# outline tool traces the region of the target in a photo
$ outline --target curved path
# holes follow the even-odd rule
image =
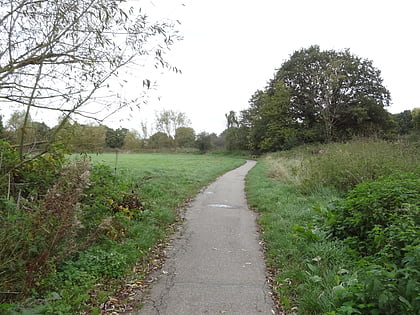
[[[274,314],[274,307],[266,281],[265,266],[262,252],[259,243],[259,236],[256,223],[256,215],[247,208],[244,190],[244,178],[248,171],[255,165],[255,161],[249,161],[244,165],[227,173],[215,181],[196,197],[186,211],[185,225],[181,233],[169,249],[168,258],[151,290],[150,295],[144,302],[144,306],[137,314],[158,315],[177,315],[184,314],[188,315],[211,314]]]

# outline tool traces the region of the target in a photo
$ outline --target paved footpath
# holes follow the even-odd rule
[[[244,165],[227,173],[214,182],[198,195],[186,211],[185,225],[180,235],[175,240],[168,253],[168,258],[159,274],[157,282],[152,285],[150,295],[146,300],[142,309],[135,314],[142,315],[165,315],[234,314],[248,315],[263,314],[274,314],[274,307],[266,280],[265,265],[262,252],[259,244],[259,236],[256,224],[256,215],[248,209],[245,199],[244,186],[244,178],[248,171],[255,165],[255,161],[249,161]]]

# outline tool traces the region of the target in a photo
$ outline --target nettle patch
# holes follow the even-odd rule
[[[343,240],[358,258],[356,260],[356,273],[349,275],[337,289],[336,300],[340,306],[337,311],[330,314],[416,314],[420,312],[420,302],[418,298],[420,291],[420,179],[418,175],[413,173],[399,173],[376,181],[361,183],[349,192],[347,198],[337,202],[323,213],[325,224],[333,238]]]

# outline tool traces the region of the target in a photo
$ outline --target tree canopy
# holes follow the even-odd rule
[[[373,66],[373,62],[351,54],[349,50],[339,51],[332,50],[322,51],[317,45],[294,52],[282,65],[276,72],[274,77],[263,91],[257,91],[250,100],[250,108],[242,111],[240,125],[248,128],[249,147],[255,151],[272,151],[290,148],[296,144],[319,141],[324,142],[348,139],[354,136],[368,136],[374,134],[382,135],[385,131],[391,127],[391,116],[385,109],[390,103],[390,94],[384,85],[379,70]]]
[[[113,148],[121,148],[123,147],[125,138],[128,132],[128,129],[124,128],[119,128],[115,130],[111,128],[107,128],[105,142],[108,147]]]
[[[387,113],[384,108],[390,104],[390,92],[384,87],[380,70],[374,67],[372,61],[351,54],[349,50],[339,51],[331,50],[321,51],[318,45],[294,52],[288,61],[284,63],[270,83],[267,92],[270,96],[274,91],[276,82],[283,82],[291,93],[290,102],[290,110],[296,121],[301,121],[301,127],[311,129],[317,126],[323,133],[322,138],[328,141],[350,136],[355,133],[371,133],[380,129],[387,117]]]
[[[180,127],[176,129],[175,136],[175,143],[177,147],[184,148],[190,148],[194,147],[195,143],[195,132],[193,128],[189,127]]]

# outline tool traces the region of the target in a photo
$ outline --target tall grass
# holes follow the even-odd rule
[[[302,162],[302,166],[299,171],[299,175],[302,179],[301,186],[309,190],[324,186],[329,186],[344,191],[351,189],[358,184],[371,180],[375,180],[383,176],[387,176],[396,172],[420,172],[420,148],[403,142],[395,143],[383,141],[355,141],[342,144],[332,144],[326,145],[321,149],[306,157]]]
[[[317,145],[300,147],[293,150],[271,154],[260,160],[257,166],[250,171],[247,178],[247,192],[250,205],[261,214],[259,219],[266,248],[267,261],[273,276],[273,286],[281,307],[285,314],[350,314],[358,308],[363,309],[372,306],[359,304],[365,299],[371,303],[378,303],[375,299],[379,296],[379,303],[384,300],[379,291],[374,297],[362,288],[362,283],[371,288],[375,281],[377,288],[390,286],[392,271],[372,266],[373,271],[366,271],[347,243],[340,240],[331,238],[330,231],[325,225],[326,220],[332,220],[328,215],[332,204],[344,197],[347,191],[362,182],[375,180],[396,173],[407,172],[417,179],[419,175],[419,148],[401,143],[391,143],[380,141],[342,143],[341,144]],[[378,278],[371,276],[375,271],[383,273]],[[406,237],[408,232],[404,231],[399,237]],[[400,302],[404,300],[404,294],[400,294]],[[391,227],[384,230],[396,230]],[[388,289],[387,294],[394,291]],[[363,274],[371,275],[366,278]],[[415,283],[409,278],[408,282]]]
[[[288,314],[320,314],[334,309],[332,296],[335,288],[339,283],[342,271],[348,263],[345,251],[341,245],[323,241],[323,232],[311,225],[313,214],[312,207],[315,205],[324,206],[335,196],[333,192],[327,189],[312,195],[304,194],[291,183],[294,179],[292,175],[281,180],[270,178],[273,171],[272,157],[267,159],[263,159],[250,172],[247,178],[247,194],[250,205],[261,214],[259,220],[263,233],[263,238],[266,248],[266,258],[273,275],[273,286],[283,310]],[[290,165],[294,165],[296,161],[292,161],[289,165],[285,164],[282,168],[290,171]],[[279,164],[274,165],[277,169]],[[298,224],[302,228],[297,228]]]

